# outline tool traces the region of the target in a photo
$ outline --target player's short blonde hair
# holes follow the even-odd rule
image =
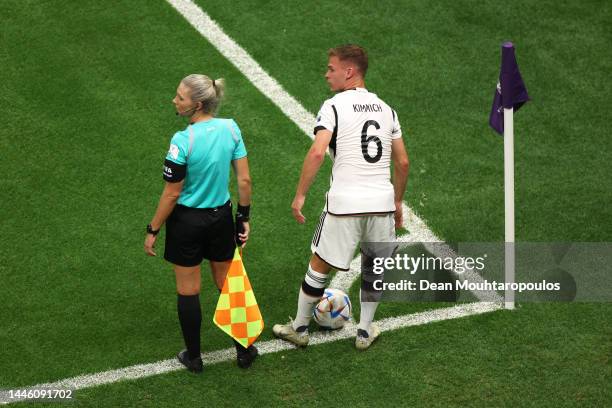
[[[215,115],[224,96],[225,86],[225,80],[222,78],[214,80],[210,79],[208,76],[200,74],[190,74],[181,81],[190,91],[190,97],[193,102],[202,102],[202,112]]]
[[[365,50],[361,46],[354,44],[348,44],[335,47],[328,50],[328,57],[334,56],[338,57],[340,61],[349,61],[355,64],[358,69],[361,73],[364,78],[368,68],[368,56]]]

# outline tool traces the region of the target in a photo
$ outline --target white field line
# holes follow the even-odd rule
[[[49,383],[42,383],[29,387],[19,388],[20,390],[53,389],[67,389],[78,390],[126,380],[133,380],[185,369],[176,358],[151,363],[135,365],[125,368],[78,376]],[[396,329],[425,324],[485,313],[501,309],[501,303],[483,302],[477,302],[411,314],[406,316],[392,317],[377,321],[381,331],[385,332]],[[356,337],[356,326],[350,322],[343,329],[327,332],[322,331],[311,334],[309,345],[316,345]],[[232,348],[205,353],[201,356],[205,366],[235,359],[235,349]],[[264,342],[256,343],[260,354],[268,354],[297,348],[284,340],[270,340]],[[8,391],[0,391],[0,404],[26,401],[26,399],[16,400],[10,400]],[[73,395],[78,401],[78,392]]]
[[[199,32],[233,64],[290,119],[312,139],[311,131],[315,118],[291,96],[243,49],[224,33],[220,27],[204,12],[189,0],[167,0]],[[54,382],[19,388],[20,390],[51,389],[69,388],[75,390],[93,387],[125,380],[131,380],[180,370],[183,366],[174,358],[151,363],[135,365],[129,367],[73,377]],[[502,308],[501,298],[489,295],[484,298],[494,300],[466,304],[384,319],[377,321],[381,332],[495,311]],[[404,223],[410,234],[400,237],[401,242],[442,242],[409,207],[404,204]],[[336,331],[313,333],[310,338],[310,345],[322,344],[356,336],[356,326],[350,322],[345,328]],[[347,289],[358,275],[360,266],[358,256],[352,263],[349,273],[337,273],[330,286]],[[206,353],[202,356],[205,366],[234,359],[235,348],[229,348]],[[261,355],[296,348],[280,339],[257,343]],[[25,401],[30,399],[9,400],[7,391],[0,391],[0,404]]]

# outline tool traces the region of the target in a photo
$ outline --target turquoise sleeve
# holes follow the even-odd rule
[[[236,160],[247,156],[246,148],[239,128],[235,121],[231,120],[231,125],[234,131],[234,134],[237,138],[236,145],[233,153],[232,160]]]
[[[167,154],[166,159],[178,164],[183,165],[187,163],[188,145],[189,142],[187,137],[181,132],[176,132],[171,140],[169,149]]]

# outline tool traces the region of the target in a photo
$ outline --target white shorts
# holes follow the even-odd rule
[[[357,216],[336,216],[323,211],[312,241],[311,251],[332,267],[339,270],[348,270],[358,244],[366,242],[396,242],[394,213],[377,215]]]

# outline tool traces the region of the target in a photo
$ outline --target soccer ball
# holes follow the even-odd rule
[[[351,317],[352,306],[348,295],[339,289],[334,289],[328,288],[324,290],[324,295],[314,309],[313,314],[314,319],[323,329],[337,329],[342,328]]]

